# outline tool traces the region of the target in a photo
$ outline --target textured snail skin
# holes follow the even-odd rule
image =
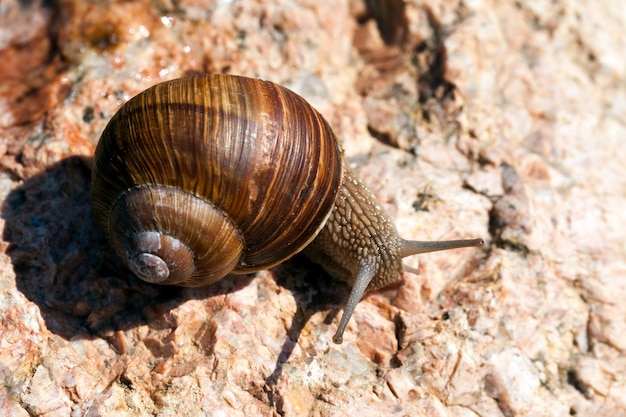
[[[163,82],[141,93],[123,106],[105,128],[95,153],[92,180],[92,202],[95,216],[119,257],[138,277],[148,282],[186,286],[207,285],[229,274],[243,274],[271,267],[302,251],[331,275],[354,286],[333,340],[339,343],[355,307],[366,291],[380,288],[401,278],[402,258],[423,252],[483,245],[482,239],[436,242],[407,241],[399,237],[395,227],[372,194],[343,162],[340,145],[325,119],[297,94],[270,82],[230,75],[204,75]]]
[[[376,290],[400,279],[403,268],[402,259],[412,255],[435,251],[483,245],[483,239],[477,239],[446,241],[411,241],[400,238],[394,224],[370,191],[350,168],[346,166],[341,188],[333,209],[324,227],[303,253],[315,262],[320,264],[331,275],[353,286],[343,315],[333,339],[334,343],[342,343],[342,335],[357,304],[367,291]]]

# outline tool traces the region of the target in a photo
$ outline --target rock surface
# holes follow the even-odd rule
[[[626,8],[621,2],[555,1],[395,1],[217,1],[55,2],[6,0],[0,6],[0,174],[2,240],[0,248],[0,411],[9,416],[209,415],[214,416],[344,416],[348,415],[421,416],[626,416],[626,244],[626,68]],[[406,274],[401,283],[368,295],[359,305],[340,346],[330,342],[349,288],[327,277],[321,269],[301,257],[253,276],[233,277],[206,288],[188,289],[152,286],[132,277],[112,254],[92,216],[89,203],[90,160],[102,128],[121,105],[138,92],[162,80],[204,72],[227,72],[273,80],[300,93],[325,115],[343,142],[348,160],[380,199],[404,237],[427,240],[483,236],[487,247],[430,254],[407,260],[420,274]]]

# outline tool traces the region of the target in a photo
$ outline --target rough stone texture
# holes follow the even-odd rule
[[[7,416],[209,415],[214,416],[345,416],[349,415],[406,416],[626,416],[626,191],[626,37],[626,7],[622,1],[472,1],[216,1],[56,2],[7,0],[0,3],[0,177],[2,241],[0,245],[0,410]],[[330,343],[348,289],[301,257],[255,276],[228,279],[210,287],[195,289],[162,288],[141,283],[119,265],[93,221],[88,200],[91,155],[105,123],[128,98],[158,81],[200,72],[229,72],[270,79],[300,92],[325,115],[343,141],[348,161],[361,173],[407,238],[432,239],[484,236],[488,247],[425,255],[408,261],[420,274],[406,274],[403,283],[367,296],[359,305],[341,346]]]

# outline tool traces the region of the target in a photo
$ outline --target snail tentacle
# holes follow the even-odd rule
[[[481,237],[476,239],[451,240],[449,241],[420,241],[400,239],[400,256],[403,258],[414,255],[431,252],[470,247],[475,247],[484,245],[484,241]]]
[[[352,315],[358,303],[366,292],[368,286],[376,271],[374,265],[370,264],[364,264],[357,275],[356,279],[352,288],[335,334],[332,339],[334,343],[339,344],[343,343],[343,334]]]

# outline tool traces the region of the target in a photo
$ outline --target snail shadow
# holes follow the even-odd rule
[[[277,358],[273,373],[266,378],[265,382],[266,386],[271,392],[280,380],[285,365],[291,357],[304,328],[312,316],[322,311],[329,311],[324,320],[324,324],[331,324],[340,312],[350,292],[350,288],[341,281],[331,278],[320,266],[313,263],[303,255],[299,254],[290,260],[272,269],[279,285],[292,293],[296,301],[297,309],[283,344]],[[303,350],[307,348],[300,346]]]
[[[91,159],[71,157],[30,178],[8,195],[1,207],[2,218],[6,221],[2,240],[8,243],[7,251],[15,273],[16,287],[28,300],[37,305],[48,330],[67,340],[104,338],[114,345],[115,333],[136,328],[160,319],[154,315],[155,310],[164,314],[191,299],[201,299],[235,292],[248,285],[254,276],[232,276],[206,287],[190,288],[150,285],[134,277],[113,254],[93,216],[89,199],[91,168]],[[275,369],[265,382],[270,389],[276,385],[298,342],[303,329],[313,314],[332,308],[325,322],[331,323],[348,296],[349,288],[340,282],[332,279],[319,267],[298,254],[294,259],[272,269],[278,285],[292,292],[297,304],[297,311],[277,359]]]
[[[167,286],[156,286],[144,283],[130,274],[111,251],[93,217],[89,197],[91,170],[91,158],[70,157],[27,179],[21,186],[10,192],[1,207],[1,213],[5,223],[3,240],[8,243],[7,251],[14,269],[17,289],[29,300],[37,305],[48,330],[66,339],[105,337],[113,331],[130,329],[149,322],[152,318],[143,312],[146,307],[161,304],[165,312],[191,299],[232,292],[246,285],[253,277],[245,276],[221,281],[197,291]]]

